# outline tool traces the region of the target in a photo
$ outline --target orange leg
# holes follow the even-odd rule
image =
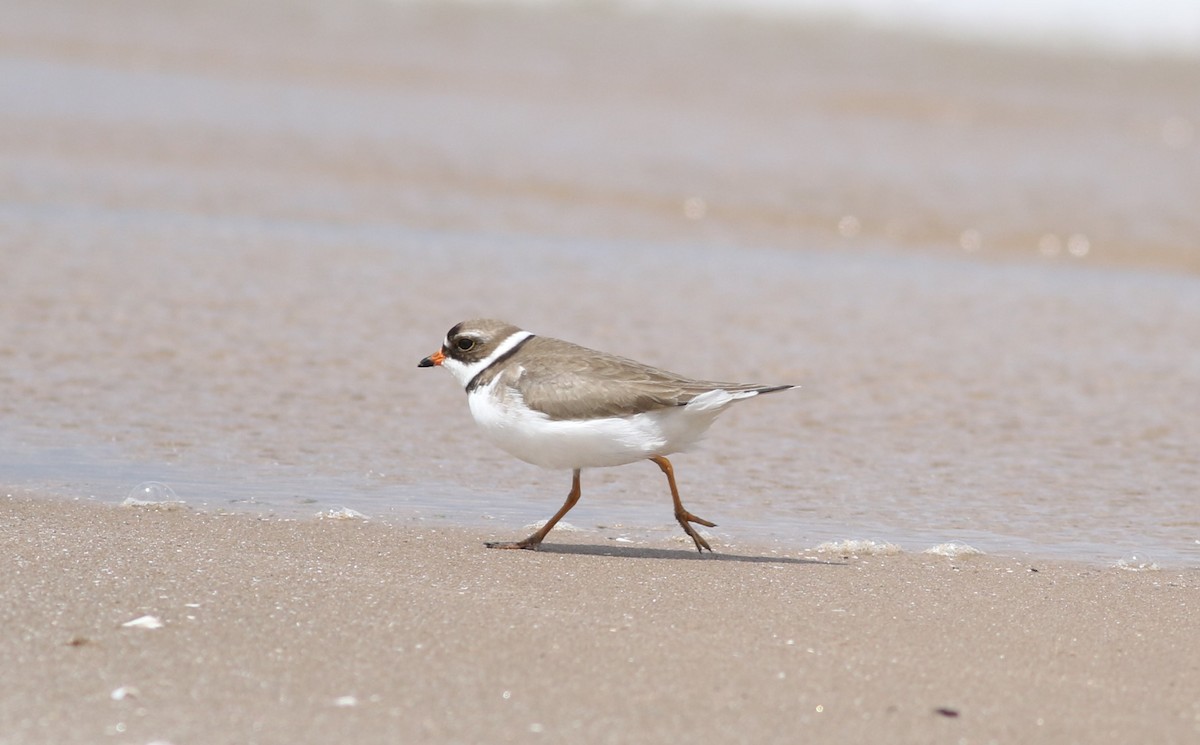
[[[575,469],[573,473],[573,482],[571,490],[564,504],[555,515],[546,522],[544,526],[525,539],[517,542],[489,542],[485,544],[488,548],[513,549],[522,549],[535,550],[549,532],[569,510],[573,508],[581,496],[580,477],[580,469]]]
[[[667,458],[662,456],[656,456],[649,459],[657,464],[666,476],[671,491],[674,504],[675,517],[688,536],[692,538],[698,551],[702,553],[703,549],[712,550],[708,543],[696,530],[691,527],[690,523],[695,523],[714,528],[716,524],[693,515],[684,508],[680,499],[673,472],[673,467]]]

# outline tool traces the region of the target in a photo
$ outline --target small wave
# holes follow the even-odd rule
[[[1134,554],[1122,558],[1111,564],[1115,568],[1127,571],[1159,571],[1161,568],[1157,562],[1143,554]]]
[[[128,497],[120,503],[120,506],[128,508],[133,507],[144,508],[161,511],[173,511],[185,508],[186,504],[182,501],[158,501],[140,500],[132,497]]]
[[[167,484],[155,481],[147,481],[139,484],[130,491],[128,495],[121,503],[121,507],[151,507],[164,510],[174,510],[185,506],[184,502],[180,500],[174,490]]]
[[[367,515],[347,507],[339,506],[320,512],[316,515],[318,519],[349,520],[361,520],[365,521],[370,519]]]
[[[955,542],[948,542],[932,546],[921,553],[953,558],[965,556],[982,555],[984,552],[969,545]]]
[[[902,550],[899,546],[890,542],[861,539],[856,540],[849,539],[840,541],[820,543],[814,550],[820,553],[835,553],[845,555],[866,555],[879,556],[900,554]]]

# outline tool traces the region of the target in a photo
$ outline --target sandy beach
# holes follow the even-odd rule
[[[0,605],[3,615],[0,743],[95,743],[489,742],[838,741],[990,743],[1189,743],[1199,735],[1196,571],[1131,571],[987,557],[786,555],[749,549],[700,557],[691,550],[596,545],[563,533],[539,552],[496,552],[481,545],[495,534],[461,529],[412,529],[354,520],[293,521],[227,514],[10,497],[0,502]],[[159,629],[125,626],[147,615],[163,623]]]
[[[188,2],[8,0],[0,30],[0,616],[0,745],[44,743],[553,742],[1192,743],[1199,741],[1200,391],[1200,68],[1191,57],[981,45],[824,20],[576,4],[276,0]],[[539,471],[483,443],[450,376],[416,367],[456,321],[486,315],[698,378],[802,386],[731,409],[696,450],[672,457],[686,505],[712,521],[713,555],[697,556],[672,520],[660,473],[651,463],[585,472],[583,499],[539,552],[488,552],[484,541],[519,539],[561,504],[570,474]],[[147,494],[179,505],[119,507]]]

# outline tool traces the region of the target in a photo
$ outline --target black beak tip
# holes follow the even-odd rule
[[[421,359],[418,364],[418,368],[425,368],[434,366],[434,362],[428,357]]]

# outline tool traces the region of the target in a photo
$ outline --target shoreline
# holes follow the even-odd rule
[[[1069,549],[1072,544],[998,543],[1000,537],[977,532],[971,537],[957,536],[949,529],[943,537],[903,535],[877,527],[863,529],[811,526],[803,538],[771,532],[768,521],[727,516],[724,523],[701,532],[715,547],[714,553],[754,551],[780,556],[818,559],[832,555],[859,556],[937,556],[953,559],[975,556],[1026,563],[1054,563],[1101,570],[1150,571],[1197,571],[1200,565],[1188,563],[1188,555],[1162,546],[1114,546],[1108,551],[1082,555]],[[393,530],[450,531],[479,536],[479,542],[516,540],[541,527],[544,516],[534,507],[517,507],[503,500],[471,502],[472,508],[459,504],[449,511],[422,504],[405,507],[390,502],[373,511],[365,498],[297,498],[295,502],[260,501],[253,496],[244,498],[188,500],[179,498],[170,484],[149,480],[131,489],[127,497],[100,497],[88,489],[72,492],[51,485],[6,488],[0,494],[11,499],[39,499],[117,509],[179,510],[201,514],[242,516],[253,519],[303,523],[328,519],[375,523]],[[641,507],[633,514],[581,504],[548,535],[547,548],[561,537],[575,543],[590,541],[599,546],[667,552],[693,545],[675,523]],[[166,487],[167,492],[147,493],[143,504],[138,489],[147,483]],[[544,495],[547,514],[555,507],[551,495]],[[199,485],[183,482],[193,490]]]
[[[283,742],[301,740],[512,742],[542,735],[591,742],[661,742],[664,737],[735,737],[762,742],[793,741],[799,734],[890,742],[929,740],[1052,742],[1192,741],[1200,731],[1200,704],[1193,695],[1200,661],[1188,653],[1200,624],[1192,599],[1200,578],[1195,570],[1132,572],[1059,562],[1028,562],[985,556],[941,557],[924,554],[818,558],[771,555],[749,549],[699,556],[692,550],[598,545],[567,531],[538,552],[485,550],[481,531],[401,526],[358,520],[289,520],[242,514],[10,498],[0,500],[3,576],[0,599],[10,630],[0,645],[9,664],[0,700],[4,742]]]

